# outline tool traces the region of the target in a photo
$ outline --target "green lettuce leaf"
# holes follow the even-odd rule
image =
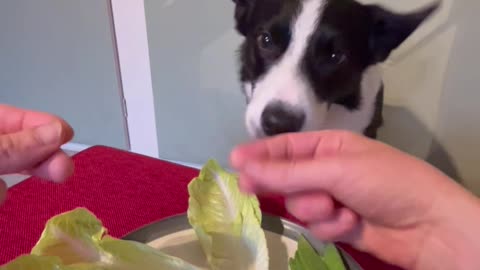
[[[39,240],[29,255],[22,256],[4,266],[0,270],[71,270],[131,270],[135,269],[150,270],[200,270],[180,259],[164,254],[145,244],[131,241],[117,239],[106,235],[106,230],[95,216],[85,209],[78,208],[54,217],[49,220]]]
[[[59,257],[49,256],[23,255],[14,260],[8,264],[0,268],[0,270],[28,270],[32,269],[39,270],[101,270],[108,269],[103,267],[91,264],[85,263],[81,263],[73,265],[64,265]]]
[[[314,248],[310,245],[306,239],[302,236],[298,241],[297,250],[293,258],[291,258],[289,262],[290,270],[329,270],[321,255],[316,252]]]
[[[340,254],[338,250],[333,243],[328,245],[327,244],[323,252],[323,258],[329,269],[330,270],[346,270],[346,267]]]
[[[261,225],[262,216],[257,198],[243,194],[239,190],[236,176],[225,171],[215,161],[211,160],[202,168],[199,176],[189,184],[188,189],[190,195],[188,213],[189,222],[195,231],[212,270],[267,270],[269,266],[269,259],[265,235]]]
[[[75,269],[63,265],[59,257],[54,257],[30,255],[23,255],[8,264],[4,266],[0,267],[1,270],[15,270],[26,269],[47,270],[73,270]]]
[[[293,258],[289,259],[289,266],[290,270],[346,270],[345,266],[339,252],[333,244],[327,244],[322,254],[318,254],[316,250],[312,247],[308,241],[302,236],[298,241],[298,245],[297,250]]]

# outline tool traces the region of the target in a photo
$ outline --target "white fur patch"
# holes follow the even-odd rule
[[[360,110],[351,112],[342,106],[332,105],[329,110],[326,103],[319,103],[309,83],[300,70],[300,64],[307,48],[310,37],[315,30],[322,13],[324,0],[305,0],[298,16],[292,25],[292,39],[287,50],[277,64],[271,68],[260,80],[256,82],[255,89],[248,83],[243,86],[249,102],[246,113],[246,125],[251,137],[263,137],[264,133],[261,126],[261,117],[264,110],[271,102],[279,101],[304,112],[305,116],[305,122],[301,131],[309,131],[325,129],[344,129],[356,132],[362,132],[368,125],[374,111],[373,104],[381,84],[381,78],[377,67],[371,67],[365,71],[361,86],[362,98]]]
[[[248,83],[248,82],[243,84],[244,93],[249,103],[252,98],[253,94],[253,87],[252,83]]]
[[[298,16],[292,26],[292,39],[287,50],[277,64],[271,68],[267,74],[260,80],[256,82],[256,87],[246,113],[246,123],[249,133],[253,136],[263,136],[263,132],[261,128],[261,116],[264,109],[271,102],[280,101],[290,105],[295,108],[299,108],[304,111],[306,118],[305,128],[310,128],[311,123],[314,119],[319,120],[315,115],[326,113],[326,105],[324,109],[316,104],[314,94],[310,89],[308,82],[304,79],[299,69],[301,61],[305,53],[309,39],[316,27],[324,0],[305,0]]]

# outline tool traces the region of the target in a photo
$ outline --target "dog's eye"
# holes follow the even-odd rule
[[[257,36],[257,42],[260,49],[265,50],[269,50],[273,48],[273,44],[274,45],[272,36],[269,33],[265,32],[264,32]]]
[[[332,52],[330,56],[330,61],[334,64],[339,64],[343,63],[346,59],[346,55],[342,53],[338,52]]]
[[[321,44],[319,49],[322,51],[323,57],[323,61],[324,61],[329,64],[333,65],[337,65],[341,64],[347,60],[347,56],[339,40],[332,37],[325,41],[325,43],[319,43]]]

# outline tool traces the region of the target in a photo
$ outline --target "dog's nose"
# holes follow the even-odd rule
[[[264,110],[261,117],[261,122],[262,128],[266,136],[272,136],[284,133],[296,132],[300,131],[303,126],[305,119],[305,114],[296,110],[285,104],[281,103],[274,103],[267,106]]]

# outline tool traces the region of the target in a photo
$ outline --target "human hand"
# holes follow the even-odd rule
[[[70,158],[59,147],[73,138],[73,130],[64,120],[49,114],[24,110],[5,105],[0,105],[0,175],[4,174],[19,173],[30,174],[57,182],[62,181],[72,173],[73,169],[73,164]],[[0,205],[4,199],[6,192],[6,185],[0,178]]]
[[[313,234],[322,240],[346,242],[361,250],[368,252],[387,262],[409,269],[480,269],[475,250],[479,250],[480,240],[477,232],[480,225],[480,204],[477,198],[464,190],[445,175],[426,163],[379,142],[346,132],[326,131],[283,135],[238,147],[231,154],[231,164],[240,174],[240,185],[243,191],[259,194],[264,193],[275,193],[285,195],[289,212],[308,225]]]

